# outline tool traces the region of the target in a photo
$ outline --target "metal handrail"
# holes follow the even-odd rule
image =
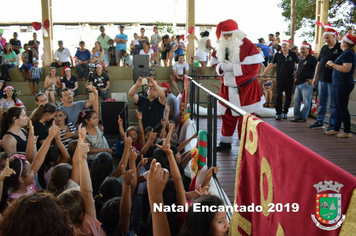
[[[234,105],[228,101],[218,95],[217,95],[211,91],[202,86],[201,84],[196,82],[192,77],[188,76],[186,76],[191,82],[195,84],[195,86],[196,86],[215,98],[219,101],[226,105],[231,109],[240,115],[242,116],[247,113],[246,112],[240,108]]]
[[[207,123],[207,160],[207,164],[208,168],[216,166],[217,162],[216,150],[217,134],[217,103],[218,101],[224,104],[228,107],[233,111],[237,113],[241,116],[244,116],[247,112],[229,102],[206,88],[189,76],[186,77],[191,81],[190,88],[190,98],[189,100],[191,108],[191,114],[190,118],[194,119],[195,116],[199,117],[199,106],[200,100],[199,98],[200,94],[200,90],[204,91],[207,95],[208,116]],[[220,196],[224,202],[224,204],[229,205],[230,201],[224,193],[223,189],[220,184],[215,174],[214,173],[213,178],[216,185],[218,192]],[[227,219],[230,221],[232,214],[232,212],[227,211]],[[199,130],[199,120],[197,118],[196,123],[197,130]],[[197,112],[195,113],[194,103],[197,105]],[[197,94],[197,100],[195,98]]]

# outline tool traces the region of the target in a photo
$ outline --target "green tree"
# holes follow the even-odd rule
[[[161,22],[157,21],[156,23],[157,23],[158,30],[161,35],[167,34],[174,35],[175,35],[173,29],[173,27],[169,25],[165,25]]]
[[[356,20],[356,0],[330,0],[329,7],[329,23],[332,23],[332,27],[336,28],[339,32],[345,32],[347,26],[353,26],[353,24]],[[296,0],[295,13],[295,30],[303,30],[301,36],[306,36],[312,39],[315,37],[315,33],[316,5],[316,0]],[[285,19],[286,23],[291,21],[291,0],[282,0],[278,6],[283,9],[282,15]],[[290,35],[290,29],[287,33],[285,34]]]

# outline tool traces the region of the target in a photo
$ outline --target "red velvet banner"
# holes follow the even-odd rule
[[[252,115],[245,115],[244,120],[236,173],[235,192],[235,207],[239,212],[234,211],[230,224],[229,235],[289,235],[310,235],[314,236],[337,235],[355,235],[355,203],[350,203],[356,184],[356,177],[343,170],[261,120]]]

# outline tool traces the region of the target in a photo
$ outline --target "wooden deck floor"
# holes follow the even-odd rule
[[[305,146],[343,169],[356,176],[356,135],[349,139],[341,139],[336,137],[324,135],[322,129],[312,130],[306,127],[316,121],[310,117],[306,123],[298,123],[290,122],[291,118],[284,120],[277,121],[273,118],[261,118],[266,122]],[[217,163],[219,167],[218,180],[233,204],[234,199],[234,186],[238,152],[238,147],[235,141],[231,150],[219,152],[217,154]],[[200,129],[205,129],[206,125],[206,118],[200,118]],[[218,122],[218,135],[221,131],[221,120],[219,117]]]

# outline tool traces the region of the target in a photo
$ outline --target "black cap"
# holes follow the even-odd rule
[[[123,25],[118,26],[121,28],[125,28],[125,26]]]
[[[102,26],[101,24],[100,29],[104,28],[105,29],[103,25]]]
[[[85,42],[84,41],[80,41],[79,44],[83,44],[81,43],[85,44]]]

